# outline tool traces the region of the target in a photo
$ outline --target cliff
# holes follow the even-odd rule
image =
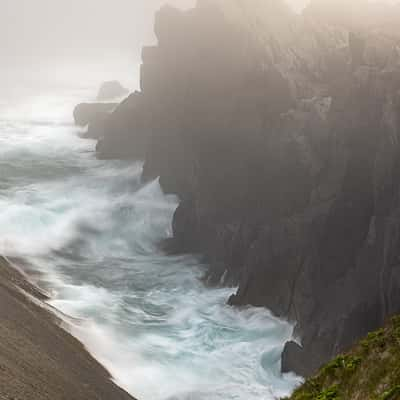
[[[327,364],[313,377],[307,380],[288,400],[311,400],[315,399],[328,400],[337,400],[341,399],[352,400],[395,400],[400,399],[400,317],[395,317],[385,327],[370,333],[347,353],[339,356]]]
[[[61,322],[46,307],[42,302],[46,299],[45,295],[27,281],[24,276],[12,267],[4,258],[0,257],[0,399],[20,400],[63,400],[67,399],[82,400],[130,400],[134,399],[113,383],[107,371],[88,354],[83,345],[61,328]]]
[[[326,18],[340,13],[323,14],[310,6],[303,16],[294,15],[281,1],[199,0],[194,10],[182,11],[166,6],[157,13],[155,23],[158,45],[142,49],[141,91],[132,95],[107,119],[103,136],[98,145],[99,157],[138,158],[144,160],[143,180],[159,177],[164,191],[180,195],[181,201],[173,220],[174,239],[167,245],[170,252],[202,252],[209,266],[206,282],[240,287],[229,303],[236,306],[248,304],[267,307],[275,313],[296,323],[296,335],[303,344],[288,343],[283,356],[283,371],[293,370],[306,376],[368,332],[381,326],[388,316],[400,312],[400,203],[399,199],[400,157],[399,139],[400,109],[400,43],[395,29],[388,30],[385,21],[400,21],[398,8],[384,8],[379,26],[364,24],[360,30],[347,20]],[[377,13],[360,8],[357,12]]]

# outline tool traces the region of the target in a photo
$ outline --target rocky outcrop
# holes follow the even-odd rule
[[[222,284],[240,287],[228,302],[237,306],[249,304],[268,307],[276,314],[296,323],[296,335],[303,344],[290,343],[285,350],[283,368],[308,375],[333,356],[349,346],[358,338],[381,325],[387,316],[400,311],[399,197],[400,57],[398,36],[389,30],[364,25],[358,30],[347,20],[330,20],[310,6],[304,16],[294,15],[280,0],[246,2],[239,0],[199,0],[195,9],[186,12],[164,6],[156,16],[155,29],[159,45],[144,48],[141,72],[141,91],[123,103],[108,117],[106,135],[98,147],[100,157],[128,157],[145,159],[143,180],[159,177],[165,192],[178,194],[182,200],[173,220],[174,239],[168,245],[169,251],[198,252],[204,254],[209,266],[206,281],[210,284]]]
[[[108,159],[112,158],[129,159],[137,159],[144,160],[147,149],[148,136],[151,129],[148,121],[151,121],[151,116],[144,106],[143,96],[138,91],[130,95],[116,107],[112,114],[109,115],[102,121],[100,126],[94,127],[93,134],[100,133],[101,137],[97,146],[97,153],[99,158]]]
[[[108,101],[118,99],[122,97],[127,95],[129,92],[129,90],[123,87],[120,82],[116,81],[107,81],[102,84],[99,90],[97,97],[97,101]]]
[[[75,107],[73,114],[76,125],[84,127],[89,124],[94,123],[99,120],[104,120],[106,115],[110,113],[117,107],[118,103],[81,103]]]

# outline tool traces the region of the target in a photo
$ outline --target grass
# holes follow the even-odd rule
[[[298,388],[288,400],[400,400],[400,316],[396,316],[383,328],[369,334],[362,340],[348,353],[340,355],[320,369],[317,375],[307,380],[302,386]]]

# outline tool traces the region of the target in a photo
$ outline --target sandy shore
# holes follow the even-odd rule
[[[60,327],[60,320],[40,304],[47,297],[33,285],[4,258],[0,256],[0,400],[132,400],[133,398],[113,383],[108,372],[87,352],[81,343]]]

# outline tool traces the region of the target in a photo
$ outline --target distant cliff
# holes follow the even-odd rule
[[[203,252],[209,265],[207,283],[239,286],[238,292],[229,300],[232,305],[249,304],[268,307],[277,315],[296,322],[296,336],[302,340],[302,347],[290,342],[284,352],[283,369],[308,375],[369,331],[380,327],[389,314],[400,313],[400,41],[396,29],[383,26],[355,25],[339,18],[332,20],[311,6],[302,17],[292,13],[282,1],[200,0],[194,10],[182,11],[166,6],[156,14],[155,29],[159,45],[144,48],[141,72],[141,91],[131,95],[106,119],[103,137],[97,146],[99,158],[138,158],[144,160],[143,180],[159,177],[165,192],[178,194],[182,200],[173,220],[174,239],[167,245],[171,252]],[[385,8],[382,13],[400,22],[398,8]]]

